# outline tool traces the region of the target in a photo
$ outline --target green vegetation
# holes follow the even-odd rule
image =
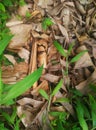
[[[45,30],[49,29],[47,28],[53,25],[53,23],[51,19],[51,18],[46,17],[46,18],[43,19],[42,24],[42,28]]]
[[[68,81],[67,86],[67,88],[69,97],[65,98],[61,98],[57,99],[53,104],[59,106],[63,103],[70,103],[73,107],[75,112],[73,117],[68,111],[61,112],[57,111],[53,111],[50,109],[53,97],[56,95],[61,88],[63,83],[64,78],[63,80],[62,78],[53,90],[52,91],[50,86],[50,94],[48,94],[42,89],[40,89],[39,93],[48,101],[47,116],[49,116],[49,115],[53,117],[53,120],[50,120],[50,126],[52,130],[95,130],[96,128],[96,85],[92,84],[91,83],[90,88],[93,92],[93,94],[90,94],[84,95],[74,88],[75,89],[69,88],[70,84]],[[0,118],[0,129],[3,130],[8,130],[12,129],[15,130],[19,130],[20,128],[20,120],[22,119],[18,119],[16,107],[14,107],[16,102],[16,99],[34,84],[40,77],[42,73],[43,67],[43,66],[31,74],[27,76],[22,80],[13,85],[8,85],[3,83],[2,78],[2,70],[0,69]],[[13,8],[11,7],[19,5],[23,6],[25,4],[24,0],[15,0],[17,1],[11,0],[4,0],[0,1],[0,68],[1,68],[2,61],[9,65],[10,64],[4,57],[4,51],[9,43],[13,36],[10,32],[8,28],[6,26],[6,20],[10,18],[10,10],[8,13],[9,8]],[[69,71],[69,66],[80,59],[81,58],[83,54],[87,52],[87,50],[85,50],[81,52],[72,58],[70,60],[70,56],[74,46],[74,43],[71,43],[68,49],[69,50],[64,50],[64,49],[60,44],[58,41],[54,41],[54,45],[63,58],[65,58],[66,64],[65,69],[63,73],[64,76],[68,77]],[[53,23],[51,19],[47,17],[43,19],[42,24],[42,28],[46,31],[49,27],[53,25]],[[2,106],[10,106],[8,105],[12,106],[13,108],[12,112],[13,113],[9,114],[2,109],[1,110]],[[26,12],[26,17],[29,18],[30,14]]]
[[[13,85],[10,85],[4,84],[1,77],[2,77],[2,70],[0,69],[0,108],[1,106],[1,109],[3,104],[6,108],[6,104],[8,106],[16,103],[15,100],[16,98],[22,94],[31,87],[32,87],[33,84],[38,80],[42,73],[43,67],[43,66],[41,67],[37,70],[35,71],[31,74],[27,76],[22,80]],[[14,35],[11,35],[9,30],[6,26],[6,21],[9,17],[9,13],[8,15],[6,8],[7,9],[12,6],[14,5],[12,4],[19,4],[20,1],[20,5],[22,5],[24,4],[24,0],[20,0],[19,2],[17,1],[14,2],[14,0],[2,0],[4,1],[0,2],[0,67],[1,69],[1,65],[3,61],[4,62],[8,64],[9,64],[8,60],[7,62],[5,57],[4,59],[4,51],[6,48],[10,41],[13,36]],[[11,115],[6,112],[4,112],[4,111],[0,109],[0,113],[4,119],[0,119],[0,129],[3,130],[8,130],[10,129],[19,130],[19,124],[21,119],[18,119],[17,114],[16,108],[14,108]]]

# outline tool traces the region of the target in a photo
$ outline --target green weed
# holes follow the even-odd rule
[[[45,30],[49,29],[47,28],[53,25],[53,23],[51,19],[51,18],[46,17],[46,18],[43,19],[42,24],[42,28]]]

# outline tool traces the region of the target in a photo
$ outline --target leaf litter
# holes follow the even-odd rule
[[[67,78],[70,80],[70,87],[75,87],[78,91],[79,89],[83,95],[91,91],[88,84],[92,83],[96,84],[96,4],[94,1],[80,0],[76,1],[72,0],[71,2],[68,0],[57,0],[59,1],[51,0],[26,0],[27,4],[17,9],[17,14],[21,16],[21,20],[18,20],[14,14],[13,14],[15,18],[10,19],[6,25],[8,26],[14,36],[13,37],[5,52],[4,51],[5,57],[13,64],[6,66],[3,62],[2,67],[2,78],[4,83],[9,84],[14,84],[18,81],[22,79],[29,74],[33,72],[43,64],[43,70],[41,78],[35,83],[32,88],[25,92],[17,101],[17,112],[18,116],[25,115],[21,120],[26,129],[26,130],[33,129],[39,130],[40,127],[43,127],[42,120],[43,114],[46,113],[47,105],[47,101],[40,95],[39,90],[42,89],[48,94],[50,95],[50,86],[55,86],[62,77],[64,81],[62,87],[62,92],[60,88],[57,94],[54,95],[53,99],[63,98],[68,96],[68,93],[66,84]],[[73,62],[69,66],[69,72],[68,77],[64,76],[63,73],[66,67],[66,62],[65,58],[61,56],[59,52],[56,49],[54,45],[54,40],[58,40],[58,41],[64,49],[66,54],[71,42],[74,42],[75,44],[72,50],[72,54],[69,57],[70,60],[76,56],[76,55],[82,51],[87,50],[87,52],[82,55],[80,59],[74,63]],[[72,104],[69,102],[65,102],[60,105],[62,106],[54,106],[52,101],[50,108],[51,110],[60,111],[65,111],[69,112],[74,117],[74,110]],[[42,20],[47,17],[51,19],[53,24],[46,29],[48,30],[42,28]],[[48,125],[49,117],[46,124],[43,129],[50,129]],[[29,18],[25,15],[27,10],[30,14]],[[59,107],[63,107],[60,110]]]

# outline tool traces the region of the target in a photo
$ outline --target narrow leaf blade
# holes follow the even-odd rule
[[[5,49],[12,38],[14,36],[10,35],[12,36],[6,35],[5,35],[4,39],[0,41],[0,56],[2,54]]]
[[[46,100],[49,100],[49,97],[47,93],[45,93],[47,92],[42,89],[40,89],[39,92]]]
[[[40,77],[42,73],[43,67],[40,67],[39,69],[35,71],[31,74],[26,77],[22,80],[13,85],[11,85],[11,88],[6,96],[4,96],[2,102],[1,100],[1,104],[5,104],[9,101],[21,95],[22,94],[34,84]]]
[[[63,80],[61,79],[60,81],[54,89],[51,95],[52,96],[54,96],[59,90],[62,86]]]
[[[54,41],[54,45],[59,52],[62,56],[67,57],[67,52],[65,52],[63,47],[56,41]]]
[[[79,60],[87,51],[88,50],[85,50],[81,52],[71,59],[70,63],[73,63]]]

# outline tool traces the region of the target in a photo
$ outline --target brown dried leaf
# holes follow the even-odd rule
[[[16,64],[16,60],[15,60],[14,56],[7,54],[3,55],[14,65]]]
[[[11,32],[14,36],[11,41],[9,45],[8,44],[8,48],[15,49],[17,47],[21,47],[25,46],[30,35],[30,30],[32,29],[32,25],[28,24],[30,25],[24,24],[20,24],[22,25],[18,25],[10,27]]]
[[[37,69],[37,42],[35,41],[33,41],[32,45],[32,49],[30,58],[29,69],[29,74],[33,72]],[[37,87],[38,83],[39,82],[35,82],[33,86],[33,89]]]
[[[38,6],[40,6],[42,8],[47,8],[49,6],[47,5],[52,5],[53,3],[53,1],[51,0],[38,0]]]
[[[57,83],[60,78],[60,76],[57,76],[52,74],[46,73],[46,74],[41,76],[43,79],[48,80],[48,81],[53,83]]]
[[[59,4],[54,7],[51,7],[53,8],[49,10],[48,13],[53,16],[54,16],[58,15],[63,8],[63,4]]]
[[[25,104],[30,104],[31,105],[35,108],[36,107],[40,107],[43,103],[43,101],[33,100],[35,99],[25,97],[19,100],[17,100],[17,103],[22,106],[27,105]]]
[[[96,47],[93,47],[93,51],[92,49],[93,53],[93,55],[96,60]]]
[[[64,26],[60,25],[62,24],[57,23],[60,30],[62,34],[65,38],[67,43],[69,43],[69,37],[67,31]]]
[[[88,53],[87,51],[75,64],[75,68],[74,66],[75,69],[79,69],[83,67],[94,66]],[[84,46],[80,46],[82,47],[79,47],[77,51],[80,52],[84,50],[86,50],[88,49]]]
[[[33,90],[31,92],[32,95],[37,95],[38,97],[39,93],[39,90],[42,89],[46,91],[49,89],[48,84],[49,83],[45,80],[43,80],[41,84],[37,85],[39,86],[37,87]]]
[[[79,89],[79,91],[83,93],[81,94],[88,94],[86,93],[90,92],[89,84],[92,84],[90,83],[95,84],[96,84],[96,69],[95,69],[91,76],[86,80],[82,82],[76,86],[75,86],[78,91]]]
[[[30,62],[29,61],[29,56],[30,52],[26,49],[25,48],[21,48],[21,49],[18,53],[18,54],[21,58],[25,60],[26,63]]]
[[[76,7],[82,15],[86,14],[86,12],[83,6],[83,5],[80,4],[79,1],[74,1],[76,6]]]

